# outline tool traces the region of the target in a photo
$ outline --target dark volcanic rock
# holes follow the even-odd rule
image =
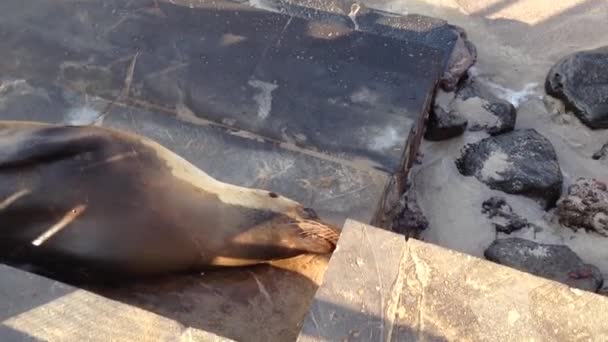
[[[492,135],[496,135],[508,132],[513,130],[515,126],[516,120],[516,110],[514,106],[510,103],[503,100],[497,99],[493,102],[491,102],[486,105],[484,105],[484,109],[496,116],[498,120],[495,125],[489,126],[484,127],[487,132]]]
[[[578,52],[564,57],[550,69],[545,82],[545,87],[548,94],[560,99],[588,126],[592,128],[608,128],[608,46],[596,49]]]
[[[503,197],[492,197],[482,203],[482,213],[486,214],[493,222],[492,222],[497,232],[509,234],[513,232],[530,226],[530,223],[525,219],[513,212],[512,208]]]
[[[462,155],[456,162],[457,167],[461,174],[468,176],[473,176],[493,189],[503,191],[510,194],[521,194],[538,200],[548,208],[552,207],[560,197],[563,178],[554,148],[548,140],[533,129],[511,131],[502,135],[486,138],[476,143],[465,146]]]
[[[486,113],[487,118],[479,120],[469,119],[469,130],[474,131],[484,130],[492,135],[496,135],[508,132],[513,130],[516,124],[517,112],[513,104],[505,100],[499,98],[482,85],[477,82],[474,78],[468,78],[456,94],[457,99],[464,101],[474,98],[480,98],[484,103],[482,106]],[[464,116],[468,117],[467,113],[460,113]]]
[[[560,199],[557,204],[556,214],[561,224],[574,229],[584,229],[588,231],[594,231],[604,236],[608,236],[608,188],[606,184],[593,179],[589,179],[579,178],[574,184],[569,187],[567,195]]]
[[[604,160],[608,158],[608,143],[606,143],[596,152],[593,154],[592,159],[597,160]]]
[[[448,113],[439,106],[435,106],[429,116],[429,120],[425,134],[425,139],[432,141],[437,141],[446,140],[461,135],[466,129],[468,123],[466,119],[460,116],[455,112]]]
[[[402,195],[396,207],[398,213],[394,218],[391,228],[394,232],[402,234],[408,237],[418,237],[420,232],[428,228],[429,222],[419,206],[413,194],[413,193]]]
[[[560,282],[572,287],[595,292],[603,285],[603,279],[601,273],[596,266],[584,263],[569,247],[562,245],[541,244],[519,238],[497,239],[485,250],[484,255],[488,260],[545,278]]]

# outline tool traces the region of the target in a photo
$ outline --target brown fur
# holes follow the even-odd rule
[[[49,267],[69,271],[73,264],[88,270],[129,275],[143,275],[185,271],[196,271],[215,266],[239,266],[292,257],[304,253],[332,253],[339,235],[339,230],[320,221],[313,211],[290,199],[263,190],[246,188],[220,182],[169,150],[144,137],[120,131],[90,126],[79,127],[0,121],[0,258],[45,264]]]

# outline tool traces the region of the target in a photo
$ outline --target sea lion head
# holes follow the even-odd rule
[[[339,237],[340,230],[319,218],[315,211],[288,197],[264,190],[239,186],[222,182],[210,176],[181,157],[152,141],[138,137],[139,141],[153,149],[170,171],[173,176],[184,181],[206,193],[211,194],[224,206],[232,207],[235,213],[229,218],[224,215],[223,227],[237,227],[229,241],[223,241],[221,249],[211,263],[216,266],[228,266],[249,265],[268,261],[288,258],[303,254],[328,254],[334,251]]]
[[[324,254],[333,252],[336,246],[339,236],[339,232],[336,228],[321,220],[313,209],[298,206],[292,211],[284,214],[280,214],[256,229],[266,230],[273,239],[273,243],[279,248],[283,248],[295,251],[299,254],[303,253]]]
[[[229,265],[244,265],[289,258],[304,254],[331,254],[335,249],[340,233],[337,228],[319,218],[313,209],[304,207],[298,204],[288,211],[282,212],[267,211],[262,214],[264,218],[257,221],[256,225],[240,233],[233,238],[225,250],[228,253],[220,253],[221,257],[216,258],[214,264]],[[285,198],[286,202],[290,200]]]

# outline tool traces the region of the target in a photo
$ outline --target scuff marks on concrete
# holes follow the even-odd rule
[[[66,115],[64,122],[69,125],[101,125],[103,121],[103,117],[99,111],[91,107],[85,105],[85,106],[74,108],[69,111]]]
[[[389,126],[378,132],[378,134],[374,135],[372,140],[370,144],[370,147],[375,150],[380,151],[388,150],[404,143],[405,137],[401,136],[395,127]]]
[[[262,81],[255,79],[251,79],[247,84],[260,91],[253,98],[258,105],[258,115],[259,119],[263,120],[267,118],[271,112],[272,106],[272,92],[278,88],[277,84]]]

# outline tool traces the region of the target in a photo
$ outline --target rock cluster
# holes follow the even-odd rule
[[[604,236],[608,236],[608,188],[605,183],[592,179],[581,178],[569,187],[566,195],[558,201],[556,212],[559,222],[565,226],[575,229],[583,229],[596,232]]]
[[[482,203],[482,213],[487,215],[488,218],[491,219],[494,226],[497,232],[508,234],[521,229],[529,227],[530,223],[524,218],[515,213],[504,197],[495,197],[490,198]]]
[[[463,176],[472,176],[492,189],[533,198],[542,204],[546,210],[556,207],[555,212],[560,224],[575,230],[582,229],[608,237],[608,185],[594,179],[578,179],[561,199],[563,178],[556,152],[550,141],[534,129],[515,129],[517,113],[514,105],[497,97],[473,76],[460,80],[457,88],[452,81],[437,93],[434,106],[429,118],[425,139],[432,141],[448,140],[459,136],[468,131],[485,131],[488,137],[465,146],[455,164]],[[550,69],[545,82],[545,89],[550,98],[566,110],[572,111],[584,124],[593,129],[608,128],[608,46],[593,50],[577,52],[563,58]],[[543,244],[519,238],[498,238],[487,248],[484,255],[489,260],[581,289],[598,292],[603,283],[603,279],[598,267],[586,263],[567,246]],[[482,211],[490,220],[497,233],[508,234],[526,228],[541,229],[515,213],[504,197],[494,196],[483,202]],[[608,159],[608,142],[591,157],[596,160]],[[466,50],[461,54],[466,57]]]

